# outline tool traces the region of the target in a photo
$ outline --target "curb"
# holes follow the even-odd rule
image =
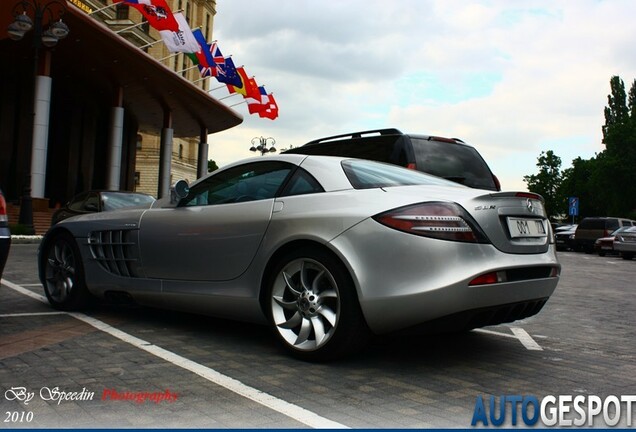
[[[39,244],[44,236],[38,235],[30,236],[24,235],[12,235],[11,238],[11,244]]]

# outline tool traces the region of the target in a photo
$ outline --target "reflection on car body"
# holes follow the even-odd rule
[[[538,313],[557,286],[560,268],[541,197],[534,194],[471,189],[443,179],[396,166],[364,160],[291,154],[240,161],[217,171],[175,194],[175,199],[166,198],[156,201],[150,209],[127,209],[77,217],[59,223],[46,234],[39,252],[39,275],[50,303],[61,310],[82,309],[95,297],[124,294],[142,304],[269,324],[282,344],[292,355],[309,360],[325,360],[354,352],[364,345],[371,334],[384,334],[400,330],[430,326],[443,320],[445,330],[463,330],[525,318]],[[535,228],[517,229],[526,224]]]
[[[144,207],[148,207],[156,200],[150,195],[138,192],[118,191],[103,191],[97,190],[81,193],[77,195],[63,207],[59,209],[53,214],[51,224],[54,225],[59,222],[70,217],[80,215],[105,211],[110,211],[123,208],[140,206]]]

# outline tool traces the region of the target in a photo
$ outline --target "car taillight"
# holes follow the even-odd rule
[[[463,208],[456,204],[448,203],[433,202],[413,205],[399,208],[374,216],[373,219],[384,225],[397,230],[421,236],[445,240],[478,243],[489,243],[486,236]]]
[[[0,222],[6,222],[8,221],[7,212],[7,208],[5,199],[3,195],[0,195]]]
[[[407,163],[409,164],[405,167],[408,169],[412,170],[416,170],[417,168],[416,169],[416,164],[412,162],[411,163]]]

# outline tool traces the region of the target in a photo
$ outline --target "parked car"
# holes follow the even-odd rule
[[[11,242],[11,235],[10,230],[8,226],[8,221],[6,201],[3,194],[0,188],[0,278],[1,278],[9,253]]]
[[[594,244],[597,239],[603,237],[608,237],[612,232],[621,227],[626,226],[634,226],[636,222],[628,219],[613,217],[586,217],[578,225],[575,234],[574,244],[575,250],[590,253],[594,252]]]
[[[555,234],[556,247],[557,251],[562,251],[573,250],[574,248],[575,230],[576,232],[577,224],[573,225],[563,226],[556,228]]]
[[[53,214],[51,224],[54,225],[59,222],[70,217],[80,215],[105,211],[109,211],[128,207],[141,206],[148,208],[156,199],[150,195],[136,192],[118,191],[108,191],[96,190],[78,194],[69,202],[63,207],[59,209]]]
[[[622,258],[628,260],[632,260],[636,252],[636,226],[622,231],[615,236],[614,243],[614,249],[619,252]]]
[[[405,134],[396,129],[380,129],[333,136],[318,139],[301,146],[286,151],[285,153],[336,156],[358,158],[390,163],[431,174],[474,188],[497,191],[501,190],[500,182],[475,148],[456,138],[447,138],[436,136]]]
[[[463,330],[522,319],[538,313],[556,288],[560,268],[541,196],[525,192],[499,192],[472,189],[420,172],[366,160],[291,154],[244,160],[218,170],[190,186],[178,181],[169,197],[157,200],[150,209],[126,209],[75,217],[53,226],[45,235],[39,251],[39,276],[51,306],[65,311],[85,308],[93,297],[126,296],[142,304],[269,324],[282,344],[290,353],[305,360],[326,360],[350,353],[362,347],[371,334],[384,334],[403,329],[444,323],[444,330]]]
[[[594,245],[594,249],[598,254],[600,256],[604,256],[608,254],[615,254],[619,253],[614,249],[614,242],[616,235],[626,230],[631,229],[631,226],[624,226],[619,228],[606,237],[602,237],[596,240]]]

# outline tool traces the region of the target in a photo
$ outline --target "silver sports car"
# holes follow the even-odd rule
[[[156,201],[150,209],[126,209],[83,216],[61,222],[49,230],[40,247],[39,272],[48,299],[55,308],[72,311],[84,308],[97,298],[127,298],[141,304],[269,324],[282,343],[293,355],[308,360],[327,360],[358,350],[373,335],[420,328],[463,330],[517,320],[536,314],[554,291],[561,273],[541,196],[524,192],[495,192],[472,189],[416,171],[365,160],[292,154],[245,160],[223,168],[189,186],[178,181],[169,197]]]

